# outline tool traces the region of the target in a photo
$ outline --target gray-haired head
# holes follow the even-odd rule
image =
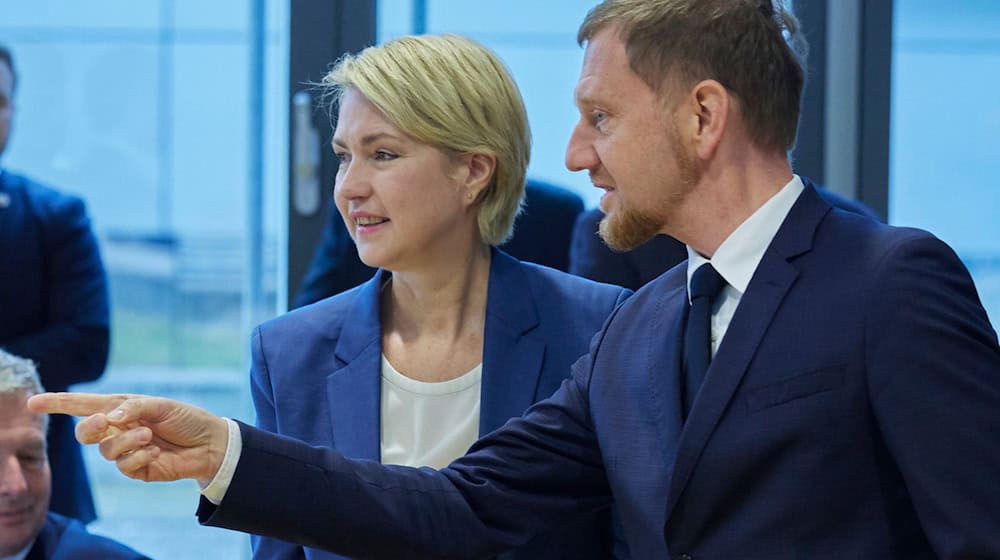
[[[44,392],[35,364],[30,360],[15,355],[0,349],[0,398],[16,396],[22,396],[26,397]],[[47,428],[47,415],[41,415]]]

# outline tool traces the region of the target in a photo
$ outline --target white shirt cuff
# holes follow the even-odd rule
[[[242,450],[242,438],[238,424],[231,419],[225,417],[228,427],[228,442],[223,462],[215,476],[207,485],[201,488],[201,494],[213,504],[218,506],[222,502],[233,478]]]

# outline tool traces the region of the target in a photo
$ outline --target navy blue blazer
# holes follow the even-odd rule
[[[268,321],[255,330],[252,337],[252,392],[260,428],[319,445],[332,446],[348,457],[378,461],[380,456],[381,329],[379,306],[380,287],[390,273],[382,272],[359,287]],[[521,261],[494,250],[488,286],[481,395],[480,435],[489,433],[525,411],[533,403],[551,395],[569,373],[572,362],[586,352],[590,338],[599,330],[610,313],[630,292],[621,288],[592,282]],[[505,556],[512,559],[579,558],[607,559],[610,543],[608,511],[602,511],[541,537]],[[275,539],[254,539],[255,557],[271,559],[302,557],[302,548]],[[336,558],[330,554],[306,548],[306,558]]]
[[[615,252],[605,244],[598,234],[599,221],[605,216],[599,207],[579,213],[574,227],[570,249],[569,272],[592,280],[619,285],[636,290],[687,258],[686,246],[676,239],[662,234],[632,250],[623,252]],[[877,214],[862,203],[841,196],[830,190],[817,186],[817,193],[827,202],[834,207],[878,220]]]
[[[147,559],[147,557],[111,539],[89,533],[81,523],[75,520],[50,512],[42,529],[37,537],[25,560],[136,560]]]
[[[733,317],[685,424],[681,422],[679,381],[683,330],[687,306],[685,268],[676,267],[645,287],[618,308],[561,390],[474,445],[469,454],[442,471],[386,468],[242,425],[243,455],[225,500],[215,509],[203,501],[198,515],[208,524],[264,533],[371,558],[474,558],[503,549],[572,512],[594,511],[614,498],[633,558],[737,558],[743,560],[939,559],[1000,558],[1000,488],[992,483],[1000,474],[1000,349],[969,274],[951,249],[927,232],[889,226],[829,207],[808,184],[765,253]]]
[[[83,202],[78,198],[61,193],[21,176],[3,170],[0,174],[0,272],[0,346],[9,352],[33,360],[37,365],[42,382],[48,391],[65,391],[72,384],[96,380],[103,372],[109,351],[109,319],[106,275]],[[79,445],[75,440],[72,417],[53,414],[48,433],[48,450],[53,473],[51,510],[88,522],[94,519],[95,511]]]
[[[516,220],[513,236],[499,248],[522,261],[540,264],[563,271],[569,268],[569,250],[575,220],[584,207],[581,197],[569,190],[532,179],[526,182],[524,207]],[[336,207],[331,201],[329,214],[320,242],[304,278],[302,286],[294,299],[293,307],[299,307],[350,289],[371,278],[376,269],[367,266],[363,263]]]

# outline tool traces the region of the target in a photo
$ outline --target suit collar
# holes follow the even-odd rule
[[[381,376],[380,372],[381,348],[380,295],[382,285],[390,273],[380,269],[374,277],[360,286],[356,297],[342,320],[339,332],[332,332],[329,336],[338,336],[334,351],[338,364],[344,365],[327,376],[327,394],[333,445],[347,457],[380,460],[380,418]]]
[[[757,268],[738,306],[717,353],[713,359],[689,417],[681,433],[667,501],[667,521],[677,503],[709,438],[726,410],[774,316],[782,301],[797,279],[799,272],[792,262],[795,257],[811,250],[816,230],[830,208],[818,195],[809,181],[804,179],[805,188],[779,229]]]
[[[520,416],[534,402],[545,353],[545,343],[530,335],[539,324],[539,314],[525,267],[520,262],[499,250],[494,249],[489,280],[484,339],[483,374],[481,394],[480,436],[502,426],[509,418]]]
[[[374,276],[359,287],[357,295],[349,306],[346,316],[340,321],[341,327],[339,331],[328,333],[332,337],[338,337],[334,353],[339,361],[347,363],[353,360],[369,346],[376,343],[380,346],[381,335],[380,304],[381,287],[392,273],[379,269]]]

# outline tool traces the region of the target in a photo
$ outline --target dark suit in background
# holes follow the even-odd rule
[[[380,461],[381,346],[380,291],[389,273],[383,272],[361,286],[315,304],[301,308],[260,325],[253,333],[251,382],[259,427],[316,445],[331,446],[348,457]],[[622,288],[600,284],[520,262],[499,251],[494,251],[490,271],[483,352],[479,436],[487,434],[525,411],[533,403],[552,394],[569,373],[571,364],[587,350],[588,344],[617,304],[630,293]],[[608,559],[612,536],[608,510],[578,518],[563,519],[564,526],[502,557],[506,559]],[[254,538],[255,558],[337,558],[341,557],[270,538]]]
[[[25,560],[143,560],[147,557],[113,540],[87,532],[85,527],[78,521],[49,512],[45,524],[36,539]]]
[[[687,251],[684,244],[667,235],[660,235],[630,251],[618,252],[611,250],[598,235],[599,223],[605,214],[598,208],[580,212],[574,227],[570,251],[569,272],[592,280],[619,285],[636,290],[677,264],[687,259]],[[865,205],[818,186],[817,191],[824,200],[834,207],[878,220],[877,214]]]
[[[582,198],[567,189],[530,179],[526,182],[525,207],[515,223],[514,234],[500,249],[519,260],[540,264],[563,271],[569,269],[569,249],[575,220],[584,208]],[[375,270],[362,262],[335,205],[331,202],[329,216],[320,242],[298,293],[291,307],[300,307],[352,288],[371,278]]]
[[[0,324],[0,348],[35,361],[43,384],[48,391],[65,391],[73,384],[95,380],[103,373],[109,352],[109,321],[107,281],[97,245],[82,201],[6,171],[0,173]],[[95,510],[79,444],[75,441],[72,417],[53,414],[48,432],[48,449],[52,473],[51,510],[89,523],[95,518]]]
[[[387,468],[302,444],[242,424],[243,454],[225,498],[217,509],[202,500],[201,519],[209,524],[278,536],[372,558],[431,557],[476,558],[525,539],[572,513],[592,511],[615,500],[632,558],[809,559],[1000,559],[1000,487],[992,483],[1000,471],[1000,347],[967,270],[949,247],[925,231],[890,226],[830,207],[807,185],[765,252],[734,314],[685,423],[681,421],[681,351],[687,304],[686,267],[676,267],[637,292],[618,309],[559,392],[474,445],[470,453],[442,471]]]

